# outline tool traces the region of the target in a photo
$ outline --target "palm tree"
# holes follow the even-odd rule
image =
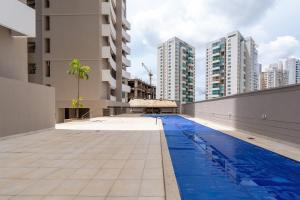
[[[88,73],[91,71],[91,67],[80,64],[82,63],[77,59],[73,59],[70,64],[69,66],[69,70],[66,72],[70,75],[74,75],[76,77],[77,81],[77,98],[72,100],[72,107],[75,108],[76,108],[76,117],[79,118],[79,108],[82,108],[83,106],[84,105],[79,102],[82,100],[82,97],[80,97],[80,89],[79,84],[80,86],[80,80],[88,80],[89,78],[89,77]]]

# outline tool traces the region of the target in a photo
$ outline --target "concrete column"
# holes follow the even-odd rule
[[[116,98],[117,102],[122,102],[122,0],[117,0],[116,3],[116,16],[117,20],[116,25],[116,30],[117,34],[116,45],[117,50],[116,54],[116,62],[117,66],[116,75]]]

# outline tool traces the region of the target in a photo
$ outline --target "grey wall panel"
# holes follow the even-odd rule
[[[193,110],[193,104],[184,105],[183,113],[192,116],[216,122],[217,123],[235,128],[244,130],[292,143],[300,144],[300,85],[294,85],[287,87],[267,90],[242,94],[211,100],[196,102]]]

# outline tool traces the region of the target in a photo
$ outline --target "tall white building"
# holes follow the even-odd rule
[[[285,68],[284,70],[283,64],[282,62],[278,62],[280,63],[271,64],[267,70],[267,88],[273,88],[280,87],[288,85],[289,80],[288,76],[288,72]]]
[[[206,51],[206,99],[208,99],[237,94],[245,92],[257,90],[259,86],[259,76],[260,72],[259,69],[260,67],[257,61],[258,54],[255,42],[251,37],[245,38],[242,36],[240,32],[236,31],[227,35],[227,36],[219,39],[208,44]]]
[[[157,63],[157,86],[156,95],[158,99],[173,100],[180,102],[182,104],[194,102],[195,98],[195,51],[194,47],[179,39],[175,37],[170,39],[166,42],[158,46]]]
[[[288,80],[289,79],[288,83],[291,84],[299,84],[300,82],[300,60],[295,58],[288,58],[285,63],[285,68],[288,70],[289,76]]]

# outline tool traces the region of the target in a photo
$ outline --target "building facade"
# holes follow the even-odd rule
[[[157,80],[156,97],[159,99],[169,100],[173,100],[178,102],[182,104],[194,102],[195,98],[195,48],[185,42],[181,40],[176,37],[170,39],[163,44],[159,45],[157,55]]]
[[[36,20],[37,26],[37,36],[35,40],[29,41],[29,46],[28,50],[32,52],[29,56],[29,80],[36,83],[55,87],[56,91],[57,121],[62,121],[66,118],[72,118],[71,100],[76,98],[76,82],[75,78],[67,74],[70,61],[76,57],[84,64],[92,67],[89,80],[80,82],[80,95],[84,98],[83,103],[85,107],[85,112],[94,117],[122,113],[128,105],[127,101],[130,90],[127,82],[131,75],[125,70],[132,65],[126,56],[130,54],[130,48],[127,46],[131,39],[127,31],[130,29],[130,24],[126,18],[126,0],[91,0],[87,1],[77,0],[63,0],[57,1],[45,0],[37,1],[30,0],[28,3],[36,8],[37,16]]]
[[[274,88],[278,87],[287,86],[289,82],[289,74],[287,70],[284,67],[282,62],[277,63],[271,64],[267,70],[268,77],[267,82],[267,88]]]
[[[292,84],[300,84],[300,59],[294,58],[288,58],[285,63],[285,68],[288,70],[289,76],[288,75],[289,82],[287,83]]]
[[[131,88],[131,92],[128,95],[128,102],[133,99],[156,99],[156,87],[149,84],[139,79],[130,79],[129,81],[128,79],[128,84]]]
[[[260,90],[263,90],[268,89],[268,72],[261,72],[260,77]]]
[[[34,10],[27,6],[25,0],[2,0],[0,3],[0,90],[1,94],[0,103],[0,137],[21,133],[54,127],[55,123],[55,113],[54,88],[47,87],[41,85],[28,83],[28,79],[27,64],[28,60],[27,55],[27,38],[31,37],[35,37],[35,14]]]
[[[206,51],[206,99],[216,98],[251,91],[258,90],[259,84],[259,70],[260,66],[257,61],[258,57],[258,54],[255,42],[251,37],[245,38],[242,36],[240,32],[236,31],[208,44]]]

